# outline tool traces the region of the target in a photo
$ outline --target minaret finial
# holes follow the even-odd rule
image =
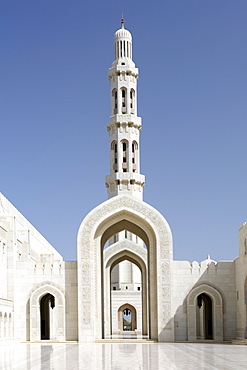
[[[124,29],[124,15],[122,12],[122,16],[121,23],[122,29]]]

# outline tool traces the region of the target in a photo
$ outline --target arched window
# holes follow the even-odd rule
[[[112,162],[113,168],[113,170],[116,172],[118,172],[118,167],[117,152],[117,143],[115,140],[111,142],[111,150],[113,153],[113,155],[111,155],[111,158],[113,158],[113,164]]]
[[[117,101],[118,97],[116,88],[115,90],[114,88],[112,91],[112,104],[113,112],[111,113],[116,114],[117,112],[118,103]]]
[[[126,113],[127,109],[126,111],[126,97],[127,91],[124,87],[122,90],[122,113]]]
[[[132,89],[130,91],[130,113],[135,114],[135,91],[136,90]]]
[[[135,141],[133,141],[132,144],[132,168],[133,172],[136,172],[137,166],[137,162],[138,156],[137,152],[138,148],[138,143]]]
[[[123,172],[127,172],[128,166],[128,142],[129,141],[126,140],[122,141],[122,164]]]

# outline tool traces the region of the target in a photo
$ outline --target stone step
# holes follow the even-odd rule
[[[148,343],[157,343],[157,341],[148,339],[118,339],[112,338],[114,339],[99,339],[94,341],[94,343],[143,343],[141,344]]]
[[[232,344],[239,345],[247,345],[247,339],[234,339],[236,340],[232,340]]]

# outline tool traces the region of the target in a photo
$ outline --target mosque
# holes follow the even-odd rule
[[[0,193],[0,340],[11,339],[22,341],[68,341],[91,342],[129,336],[134,339],[151,340],[161,342],[210,340],[215,341],[230,341],[234,339],[245,339],[247,335],[247,279],[247,222],[239,228],[239,257],[232,261],[215,262],[209,258],[201,262],[173,261],[173,246],[171,229],[163,216],[155,209],[143,201],[143,190],[146,177],[140,173],[140,132],[142,128],[141,118],[137,114],[137,91],[138,69],[132,59],[132,37],[122,21],[121,28],[114,34],[114,60],[108,74],[111,94],[111,114],[107,129],[109,135],[110,173],[105,180],[109,198],[90,212],[81,223],[77,239],[78,260],[72,262],[66,261],[4,196]]]

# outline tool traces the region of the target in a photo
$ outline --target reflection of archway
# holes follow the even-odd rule
[[[57,287],[52,283],[48,283],[40,286],[40,285],[33,289],[30,294],[30,341],[36,341],[41,339],[41,324],[42,317],[46,320],[46,324],[43,323],[43,326],[50,327],[50,331],[49,335],[47,329],[43,331],[42,339],[46,339],[45,337],[50,337],[51,340],[61,341],[65,341],[65,297],[63,292]],[[41,316],[41,311],[43,313]],[[53,309],[51,308],[53,305]]]
[[[49,340],[50,338],[50,330],[52,326],[51,324],[52,318],[52,311],[50,310],[53,310],[55,306],[55,298],[52,294],[48,293],[47,292],[40,300],[40,322],[41,326],[40,331],[42,340]]]
[[[149,322],[149,337],[161,341],[173,341],[173,321],[171,317],[170,298],[170,267],[169,263],[172,256],[172,238],[169,226],[161,214],[153,208],[140,200],[125,196],[117,196],[103,203],[88,214],[81,225],[78,234],[78,303],[80,308],[79,313],[79,341],[90,341],[103,338],[110,334],[110,327],[109,314],[110,308],[109,303],[104,295],[108,283],[105,279],[103,257],[103,249],[106,242],[114,235],[124,230],[136,235],[143,240],[147,248],[147,294]],[[160,273],[164,270],[165,274]]]
[[[125,314],[127,313],[124,311],[130,311],[131,315],[130,327],[130,331],[135,331],[137,327],[136,319],[137,317],[136,308],[131,305],[127,303],[118,308],[118,322],[119,330],[122,331],[128,331],[124,324]]]
[[[207,339],[213,339],[217,341],[223,341],[223,301],[220,293],[214,288],[206,284],[203,284],[193,289],[192,289],[187,298],[188,331],[188,340]]]

